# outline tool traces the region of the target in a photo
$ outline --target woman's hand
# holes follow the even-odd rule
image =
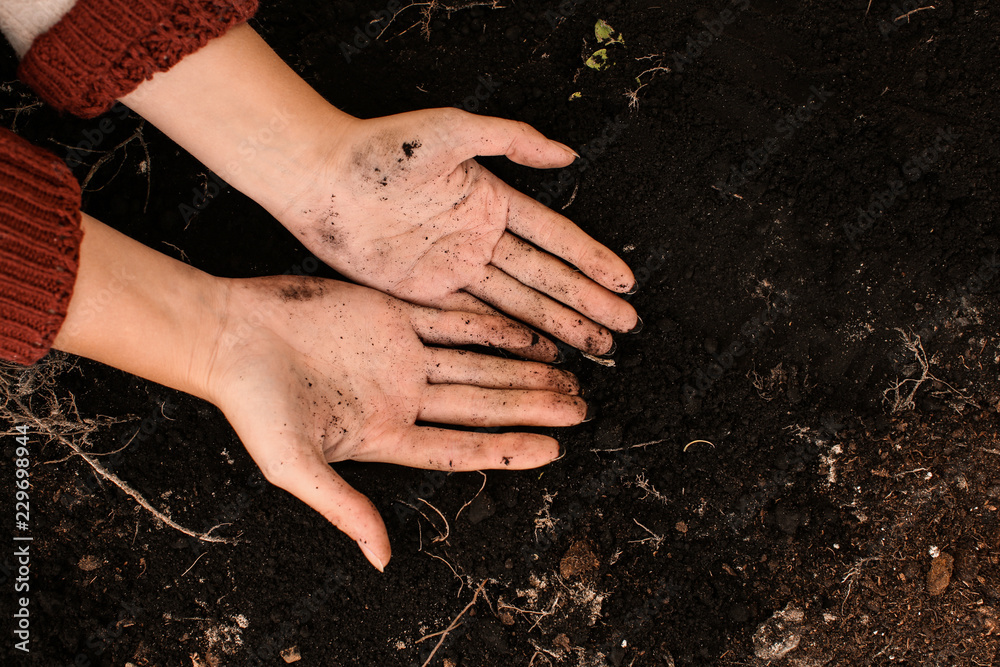
[[[553,345],[520,325],[495,316],[442,311],[411,305],[367,288],[323,279],[283,277],[222,281],[156,252],[84,215],[79,269],[66,318],[53,344],[56,348],[93,359],[211,401],[223,411],[267,479],[300,498],[358,542],[372,564],[381,569],[392,555],[384,524],[372,504],[338,477],[328,464],[342,460],[377,461],[449,471],[532,468],[555,459],[559,447],[552,438],[531,434],[487,434],[418,426],[416,421],[467,426],[568,426],[584,420],[587,409],[574,376],[542,364],[466,352],[439,346],[476,344],[521,351],[525,356],[548,356]]]
[[[370,562],[381,571],[392,553],[384,523],[370,501],[343,481],[328,464],[345,460],[386,462],[418,468],[451,471],[535,468],[551,461],[558,456],[558,444],[550,437],[521,433],[488,434],[417,426],[417,421],[468,426],[568,426],[584,421],[587,409],[573,375],[539,363],[512,360],[429,345],[478,345],[527,350],[548,344],[522,326],[499,317],[419,308],[364,287],[320,279],[278,277],[232,281],[208,385],[209,399],[219,406],[268,480],[301,499],[356,541]]]
[[[593,355],[607,353],[612,347],[611,331],[629,332],[638,322],[636,311],[616,295],[633,289],[635,279],[625,263],[567,219],[506,185],[473,160],[476,155],[504,155],[515,162],[537,168],[567,167],[575,154],[522,123],[473,115],[454,109],[427,110],[361,121],[332,107],[276,56],[251,27],[235,27],[122,99],[227,181],[265,207],[320,258],[353,280],[425,306],[480,312],[502,311]]]
[[[495,312],[491,306],[591,354],[606,354],[612,347],[611,331],[627,332],[637,324],[636,310],[614,293],[630,291],[636,281],[623,261],[564,217],[508,186],[472,159],[476,155],[503,155],[520,164],[538,168],[565,167],[574,160],[574,153],[522,123],[478,116],[455,109],[434,109],[363,121],[353,120],[342,128],[326,163],[284,209],[273,212],[316,255],[345,276],[411,302],[435,307],[477,312]]]

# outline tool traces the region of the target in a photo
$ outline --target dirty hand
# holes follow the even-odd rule
[[[608,353],[613,343],[610,331],[631,331],[638,322],[636,311],[616,294],[631,291],[636,282],[626,263],[565,218],[502,182],[472,159],[478,155],[505,155],[514,162],[536,168],[562,168],[574,162],[574,153],[522,123],[470,114],[453,108],[420,111],[361,121],[331,106],[282,61],[250,27],[241,24],[121,99],[230,183],[265,207],[321,259],[353,280],[421,305],[485,313],[498,309],[591,354]]]
[[[328,464],[345,460],[386,462],[418,468],[448,471],[535,468],[558,457],[558,444],[549,437],[524,433],[485,434],[415,425],[417,421],[478,427],[525,425],[536,426],[568,426],[584,421],[587,409],[574,376],[546,365],[429,346],[479,344],[518,350],[546,344],[524,327],[495,316],[443,311],[410,305],[370,289],[330,280],[281,277],[232,281],[209,386],[210,399],[220,407],[267,479],[305,502],[356,541],[372,565],[382,571],[392,552],[381,516],[369,500],[338,476]]]
[[[243,280],[219,279],[151,250],[84,214],[79,269],[66,317],[52,345],[57,349],[84,356],[211,401],[221,409],[268,480],[303,500],[357,542],[373,565],[382,569],[392,554],[384,523],[369,500],[348,486],[327,464],[343,460],[374,461],[449,471],[532,468],[548,463],[558,455],[557,443],[551,437],[522,433],[485,434],[415,425],[417,421],[464,426],[569,426],[583,421],[587,412],[575,376],[546,365],[448,349],[445,345],[489,345],[543,357],[552,345],[523,326],[499,317],[417,307],[365,287],[315,278],[278,277]],[[115,299],[103,301],[109,284],[115,284]]]
[[[474,115],[455,109],[434,109],[369,120],[352,119],[342,130],[335,150],[315,178],[276,216],[318,257],[349,278],[417,304],[475,312],[494,312],[491,306],[591,354],[606,354],[612,346],[611,331],[627,332],[637,325],[636,310],[614,293],[632,290],[636,280],[624,262],[565,218],[504,183],[472,159],[478,155],[505,155],[518,164],[539,168],[566,167],[575,155],[561,144],[549,140],[523,123]]]

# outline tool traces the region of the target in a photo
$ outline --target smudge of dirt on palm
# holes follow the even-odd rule
[[[421,147],[422,143],[418,140],[413,140],[402,144],[402,149],[404,153],[408,159],[413,157],[416,149]]]
[[[307,301],[323,295],[325,291],[321,284],[306,281],[302,281],[283,285],[279,288],[279,294],[284,302],[295,301]]]

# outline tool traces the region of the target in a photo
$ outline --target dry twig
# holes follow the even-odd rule
[[[417,26],[421,26],[421,32],[426,39],[430,39],[430,24],[433,14],[437,10],[444,10],[449,17],[454,12],[478,6],[487,6],[493,9],[500,9],[504,7],[496,0],[475,1],[456,6],[449,5],[439,0],[430,0],[426,2],[412,2],[396,11],[376,37],[375,39],[380,39],[400,14],[413,7],[422,7],[420,20],[404,30],[399,34],[403,34]]]
[[[120,149],[125,148],[133,141],[138,141],[143,150],[145,158],[140,164],[140,173],[146,174],[147,188],[143,211],[146,212],[151,191],[151,157],[143,135],[144,120],[138,126],[130,136],[102,155],[90,169],[81,183],[81,190],[88,191],[88,185],[101,166],[113,157]],[[98,191],[107,186],[103,184],[101,187],[92,189],[89,191]],[[120,171],[122,165],[120,165],[114,176]]]
[[[609,453],[622,451],[650,446],[660,444],[669,440],[665,438],[637,444],[629,446],[611,449],[591,449],[590,452],[601,453]]]
[[[652,542],[655,556],[665,538],[655,533],[635,519],[632,520],[650,535],[649,537],[638,540],[631,540],[630,543],[642,544]]]
[[[669,506],[669,499],[656,489],[654,485],[650,483],[643,472],[636,477],[635,485],[647,494],[642,498],[643,500],[651,496],[658,500],[664,504]]]
[[[418,643],[430,638],[440,635],[440,639],[431,652],[421,667],[428,667],[436,653],[439,649],[450,632],[457,627],[462,616],[474,606],[479,596],[482,592],[487,582],[484,579],[477,588],[472,599],[451,622],[447,628],[440,632],[427,635],[416,641]]]
[[[455,517],[456,523],[463,510],[470,505],[475,501],[485,488],[487,480],[486,474],[481,471],[477,471],[482,475],[483,479],[482,485],[478,492],[468,501],[462,506],[458,512]]]
[[[235,543],[230,539],[215,537],[210,533],[228,524],[219,524],[204,532],[195,531],[180,525],[158,510],[126,482],[100,464],[96,458],[99,454],[84,451],[81,445],[89,445],[89,436],[101,427],[113,424],[119,421],[108,418],[86,419],[80,416],[72,393],[68,398],[58,396],[53,388],[56,384],[56,377],[75,367],[64,356],[54,355],[48,359],[26,369],[7,364],[0,365],[0,417],[12,424],[29,424],[33,432],[51,441],[59,442],[88,464],[97,475],[117,487],[163,523],[187,535],[206,542],[219,543]]]
[[[418,499],[437,513],[445,524],[445,530],[443,534],[435,524],[434,528],[438,530],[440,536],[433,538],[432,543],[446,541],[450,533],[450,526],[442,512],[423,498],[418,498]],[[432,521],[432,525],[434,525]]]
[[[442,557],[432,553],[428,552],[423,552],[427,555],[440,561],[444,562],[451,571],[455,577],[460,581],[460,587],[457,596],[460,596],[462,589],[464,588],[465,582],[448,560]]]
[[[914,14],[922,11],[929,10],[934,10],[937,8],[934,6],[925,6],[923,7],[917,8],[901,15],[897,17],[893,20],[894,23],[899,21],[905,18],[908,24],[909,22],[909,17]]]
[[[896,328],[903,340],[905,346],[914,356],[920,368],[921,375],[917,378],[906,378],[902,380],[898,380],[883,392],[884,401],[891,405],[890,412],[894,414],[902,411],[915,409],[915,396],[920,387],[929,380],[937,382],[946,387],[952,395],[964,404],[976,405],[973,401],[962,392],[930,372],[930,365],[935,362],[935,358],[928,359],[919,335],[906,333],[903,329]],[[905,394],[904,389],[909,382],[913,384],[909,392]]]

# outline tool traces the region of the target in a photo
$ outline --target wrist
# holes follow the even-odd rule
[[[232,186],[247,195],[277,217],[287,210],[332,152],[336,152],[341,137],[356,119],[329,104],[280,59],[250,27],[243,24],[218,37],[165,72],[158,73],[120,101],[143,116]]]
[[[66,316],[53,344],[54,348],[95,360],[159,383],[204,398],[209,398],[209,381],[214,361],[216,334],[222,329],[229,283],[154,251],[83,214],[84,237],[81,246],[79,268]]]

